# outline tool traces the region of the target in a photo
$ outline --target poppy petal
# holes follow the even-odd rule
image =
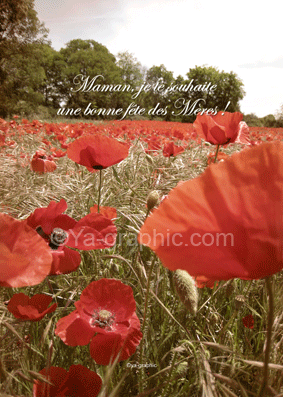
[[[172,270],[183,269],[193,276],[205,276],[212,280],[223,280],[232,278],[255,279],[269,276],[283,269],[283,224],[282,220],[283,206],[283,143],[279,142],[262,144],[258,146],[233,155],[220,164],[213,164],[199,177],[178,185],[152,214],[147,219],[142,227],[138,238],[140,243],[148,246],[155,251],[165,266]]]
[[[110,247],[114,245],[116,240],[117,231],[116,227],[111,220],[107,218],[100,214],[91,213],[84,217],[79,221],[73,229],[68,231],[68,238],[65,244],[70,247],[84,250],[101,249]]]
[[[135,353],[136,349],[139,344],[142,337],[142,334],[140,330],[133,327],[129,327],[127,334],[116,333],[112,332],[105,334],[98,334],[93,337],[90,344],[90,353],[95,362],[100,365],[107,365],[111,363],[118,357],[118,362],[122,361],[127,359]]]
[[[117,213],[116,208],[104,206],[100,206],[100,213],[105,217],[109,219],[113,219],[117,218]],[[90,207],[90,212],[93,213],[98,213],[98,205],[92,205],[94,206]]]
[[[94,335],[95,331],[88,323],[81,319],[79,314],[77,310],[64,317],[63,317],[57,322],[55,331],[55,335],[59,336],[63,342],[67,345],[72,346],[80,346],[87,345],[91,339]]]
[[[67,274],[76,270],[79,266],[81,262],[81,258],[80,253],[74,250],[68,248],[64,246],[63,249],[56,250],[52,251],[53,262],[52,263],[51,269],[49,274],[54,275]]]
[[[52,231],[54,227],[54,220],[60,215],[67,209],[67,204],[65,200],[61,198],[60,202],[51,201],[48,207],[40,208],[36,209],[26,220],[29,226],[35,229],[39,226],[41,226],[45,233],[49,235]]]
[[[83,291],[80,298],[80,303],[82,308],[80,311],[81,315],[86,312],[90,317],[95,310],[105,309],[115,314],[115,322],[119,322],[129,320],[132,316],[136,309],[136,304],[131,287],[126,285],[120,281],[115,279],[100,279],[100,280],[91,282]]]
[[[25,222],[14,219],[6,214],[0,214],[0,285],[16,288],[38,284],[44,280],[51,268],[52,256],[49,248],[45,241],[31,228]]]
[[[48,381],[52,383],[53,385],[48,384],[44,382],[39,382],[41,381],[37,380],[34,382],[33,391],[33,397],[45,397],[58,396],[57,392],[61,384],[68,376],[68,371],[62,368],[58,367],[48,367],[50,368],[45,368],[38,372],[40,374],[46,377]]]

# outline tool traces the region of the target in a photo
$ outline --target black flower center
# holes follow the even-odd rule
[[[60,245],[63,245],[68,236],[67,232],[60,228],[54,228],[51,234],[49,235],[44,232],[41,226],[38,226],[36,229],[37,233],[43,238],[49,242],[49,247],[53,250],[57,250]]]
[[[100,170],[104,169],[104,167],[100,165],[96,165],[91,167],[96,170]]]
[[[50,236],[50,238],[49,247],[54,250],[58,249],[59,246],[64,244],[64,243],[68,236],[67,232],[60,228],[54,228]]]

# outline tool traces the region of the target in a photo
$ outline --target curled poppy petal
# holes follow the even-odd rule
[[[17,318],[23,320],[39,321],[48,313],[54,312],[58,304],[55,303],[49,307],[48,307],[52,300],[52,297],[45,294],[38,294],[34,295],[30,298],[22,293],[14,294],[10,300],[8,304],[7,309]]]
[[[257,279],[269,276],[283,269],[283,224],[282,220],[283,206],[283,142],[278,142],[264,144],[235,154],[219,164],[213,164],[200,176],[192,180],[179,184],[146,220],[140,231],[138,239],[141,244],[146,245],[155,251],[165,266],[172,270],[183,269],[193,276],[205,276],[212,280],[223,280],[232,278]]]

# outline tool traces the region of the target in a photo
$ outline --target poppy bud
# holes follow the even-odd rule
[[[198,296],[197,289],[194,279],[184,270],[178,269],[173,273],[173,280],[175,289],[178,294],[180,299],[185,306],[190,312],[191,314],[195,315],[197,311]]]
[[[154,190],[150,192],[147,198],[147,205],[148,211],[150,211],[156,206],[159,204],[159,192],[156,190]]]
[[[245,297],[242,295],[237,295],[235,298],[235,308],[237,311],[240,310],[243,305],[244,305],[245,301]]]

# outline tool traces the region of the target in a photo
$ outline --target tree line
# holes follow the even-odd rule
[[[129,52],[119,53],[115,56],[103,45],[93,40],[72,40],[58,51],[52,48],[51,43],[48,39],[48,31],[40,21],[34,8],[34,0],[2,0],[0,7],[0,117],[7,118],[15,114],[25,117],[53,118],[60,114],[76,118],[75,109],[94,109],[87,114],[80,113],[79,117],[89,119],[118,118],[114,112],[101,111],[109,109],[128,109],[131,105],[132,109],[124,118],[158,118],[169,121],[193,122],[198,109],[208,109],[212,115],[214,111],[226,110],[231,112],[240,111],[239,103],[245,94],[242,82],[234,72],[227,73],[208,66],[196,66],[188,71],[185,78],[180,75],[174,78],[173,72],[167,70],[164,65],[156,66],[147,69]],[[78,78],[87,78],[91,79],[101,75],[99,83],[109,88],[102,90],[97,87],[99,78],[93,84],[92,89],[77,90],[75,83]],[[118,89],[122,86],[130,86],[132,90]],[[134,113],[134,106],[145,110]],[[133,99],[135,93],[140,93]],[[110,86],[115,87],[111,91]]]

